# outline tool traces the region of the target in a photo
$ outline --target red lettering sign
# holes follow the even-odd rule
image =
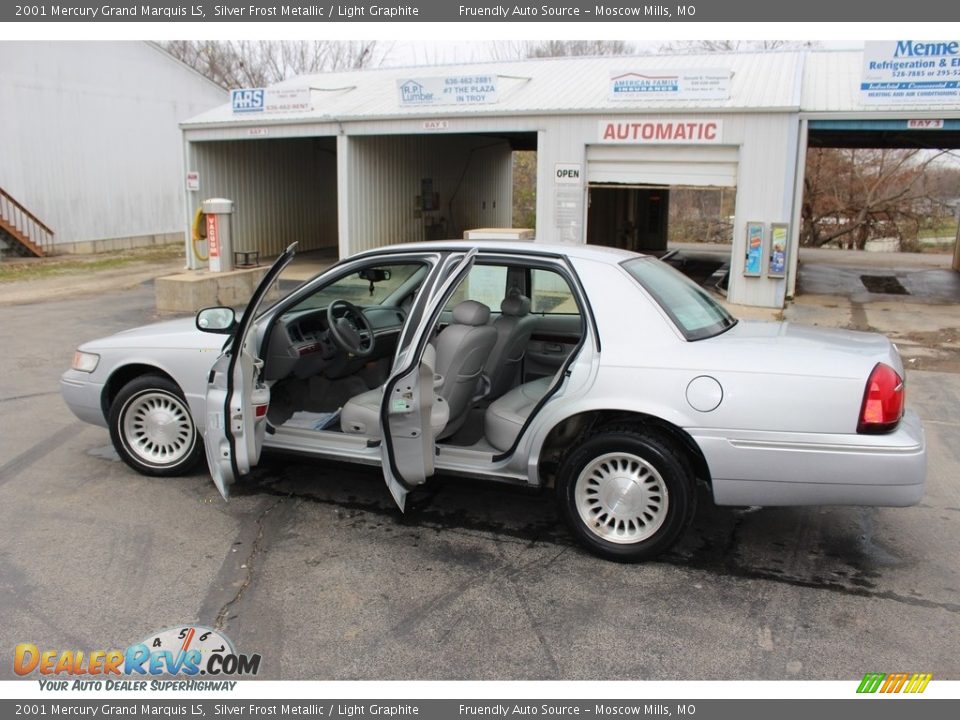
[[[208,251],[209,258],[219,258],[220,254],[220,245],[218,233],[218,216],[214,214],[206,214],[206,220]]]
[[[702,143],[721,143],[721,120],[682,121],[674,120],[657,120],[655,121],[601,121],[599,131],[601,142],[620,143],[679,144]]]

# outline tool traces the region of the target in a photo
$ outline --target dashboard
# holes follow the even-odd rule
[[[265,372],[266,381],[278,380],[290,376],[304,378],[321,373],[338,377],[349,374],[353,365],[360,366],[366,362],[393,354],[400,331],[406,319],[406,313],[402,308],[387,306],[373,306],[360,308],[374,332],[374,350],[371,356],[364,358],[353,358],[333,342],[328,331],[326,307],[286,313],[277,320],[270,335]]]

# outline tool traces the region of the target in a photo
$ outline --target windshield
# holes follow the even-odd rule
[[[427,268],[422,262],[394,263],[373,264],[363,267],[361,271],[353,271],[336,279],[313,292],[295,306],[294,310],[312,309],[326,307],[334,300],[346,300],[359,307],[367,307],[398,302],[404,298],[395,296],[398,292],[402,294],[403,287],[413,288],[412,278],[416,273],[421,280]]]
[[[647,290],[668,314],[687,339],[691,341],[704,339],[720,334],[736,324],[736,320],[715,300],[704,290],[668,264],[652,258],[645,257],[628,260],[620,265]]]

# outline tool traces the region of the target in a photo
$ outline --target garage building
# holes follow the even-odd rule
[[[537,152],[536,240],[600,244],[656,252],[665,251],[671,188],[727,188],[735,197],[729,300],[748,305],[779,307],[794,290],[804,159],[810,133],[826,118],[896,121],[906,126],[906,120],[960,118],[960,102],[863,107],[859,98],[864,53],[857,51],[797,51],[551,59],[333,73],[301,77],[264,90],[235,91],[233,101],[183,123],[184,157],[193,182],[187,194],[188,223],[204,198],[225,197],[234,200],[233,249],[273,256],[295,240],[302,250],[322,250],[343,257],[365,249],[402,242],[457,237],[470,228],[512,225],[512,155],[520,149]],[[193,267],[201,267],[202,247],[190,254]],[[749,236],[762,256],[750,259]],[[778,242],[781,267],[775,268],[773,245]]]
[[[228,93],[151,42],[55,42],[0,42],[0,138],[0,244],[7,253],[34,254],[102,251],[182,241],[184,207],[180,121],[230,98]]]

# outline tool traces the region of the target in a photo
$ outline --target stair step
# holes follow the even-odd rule
[[[0,233],[7,241],[15,253],[26,256],[44,257],[45,253],[44,247],[53,244],[54,232],[44,223],[2,188],[0,188]]]
[[[43,249],[29,238],[7,222],[4,218],[0,217],[0,230],[4,231],[5,237],[13,241],[14,252],[21,254],[21,251],[25,251],[24,256],[31,255],[38,257],[42,257],[46,254]]]

